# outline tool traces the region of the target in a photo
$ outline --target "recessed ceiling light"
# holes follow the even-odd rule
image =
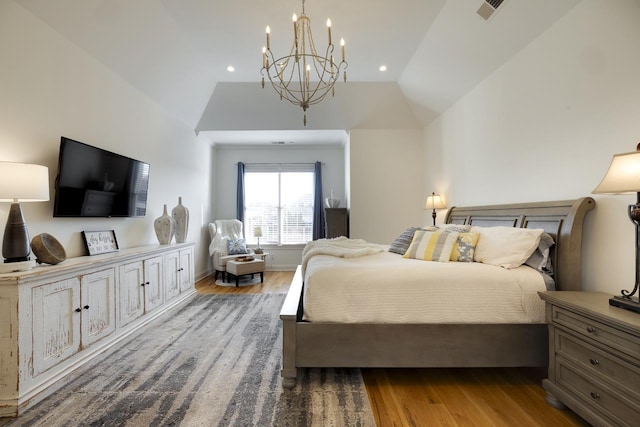
[[[230,66],[227,67],[227,71],[230,72],[234,72],[235,70],[235,68],[234,67],[230,65]]]
[[[382,65],[379,67],[379,71],[383,72],[387,70],[387,66],[386,65]]]

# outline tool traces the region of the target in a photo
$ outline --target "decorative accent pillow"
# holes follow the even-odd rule
[[[543,232],[541,236],[540,242],[537,248],[524,264],[529,266],[541,272],[552,275],[553,273],[553,269],[550,257],[549,258],[550,249],[555,243],[552,236],[545,232]]]
[[[245,241],[244,239],[227,239],[227,249],[228,255],[246,254],[248,253]]]
[[[507,268],[515,268],[520,266],[531,256],[538,246],[540,241],[543,230],[539,229],[518,228],[505,226],[487,227],[472,226],[471,232],[479,232],[480,236],[476,248],[474,256],[475,261]]]
[[[450,231],[464,233],[470,232],[472,226],[468,225],[456,224],[445,224],[441,226],[440,225],[440,229],[447,231]]]
[[[456,243],[459,233],[456,232],[416,230],[412,241],[407,251],[403,256],[405,258],[417,259],[430,261],[449,262],[454,244]]]
[[[457,239],[456,243],[454,244],[450,259],[451,261],[464,262],[473,262],[474,260],[475,249],[479,239],[480,235],[479,233],[464,232],[460,232]]]
[[[399,236],[392,242],[388,250],[390,252],[399,254],[404,255],[410,245],[416,230],[421,229],[418,227],[409,227]]]

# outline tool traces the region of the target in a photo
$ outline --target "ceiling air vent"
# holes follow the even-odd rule
[[[502,4],[503,4],[505,0],[485,0],[478,10],[477,13],[484,19],[488,21]]]

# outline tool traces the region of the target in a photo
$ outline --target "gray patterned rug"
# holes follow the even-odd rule
[[[280,367],[281,359],[281,331],[279,313],[285,294],[259,294],[254,295],[197,295],[185,305],[174,309],[141,330],[128,341],[91,366],[82,368],[82,372],[68,384],[7,425],[36,426],[356,426],[375,426],[360,370],[355,369],[300,369],[298,383],[294,389],[286,390],[281,387]]]

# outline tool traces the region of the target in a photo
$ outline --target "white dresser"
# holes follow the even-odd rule
[[[168,309],[181,302],[194,293],[194,243],[138,247],[107,254],[69,259],[58,265],[41,265],[27,272],[0,274],[0,416],[17,416],[21,411],[39,401],[58,388],[68,374],[117,343]]]

